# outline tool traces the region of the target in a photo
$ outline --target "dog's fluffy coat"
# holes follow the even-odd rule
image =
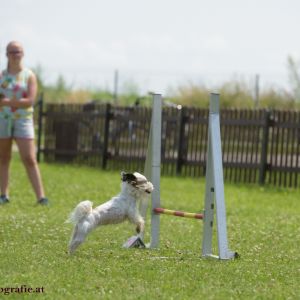
[[[85,238],[89,232],[98,226],[103,225],[120,223],[128,219],[128,220],[136,225],[136,230],[138,234],[142,233],[144,230],[144,221],[138,210],[138,201],[150,194],[153,190],[153,186],[151,182],[148,181],[146,177],[139,173],[127,173],[121,172],[121,193],[110,200],[99,206],[93,209],[92,207],[93,203],[88,200],[80,202],[71,214],[68,221],[74,224],[74,230],[69,245],[69,252],[73,253],[80,244],[84,242]]]

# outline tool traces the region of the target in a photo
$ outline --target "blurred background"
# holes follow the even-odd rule
[[[166,103],[203,107],[208,106],[208,95],[210,91],[220,91],[222,107],[292,109],[300,107],[300,41],[298,37],[300,2],[296,0],[244,0],[212,1],[194,0],[155,0],[147,1],[129,0],[125,1],[117,0],[55,0],[49,1],[27,0],[1,1],[0,64],[2,70],[6,67],[5,49],[8,42],[16,39],[23,44],[25,51],[25,64],[36,72],[39,80],[39,90],[44,92],[44,99],[48,102],[88,102],[92,100],[123,105],[142,104],[147,102],[149,92],[163,93]]]

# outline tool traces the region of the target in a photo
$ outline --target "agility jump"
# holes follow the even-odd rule
[[[182,217],[202,219],[204,223],[202,247],[202,255],[205,257],[211,257],[221,259],[231,259],[237,257],[238,254],[229,250],[228,246],[225,203],[224,194],[223,169],[222,160],[220,126],[219,105],[219,94],[212,93],[210,97],[207,162],[206,167],[205,209],[203,214],[182,212],[164,208],[161,207],[160,198],[161,139],[162,119],[162,99],[160,94],[153,94],[153,100],[152,117],[145,168],[145,175],[153,184],[155,188],[151,196],[151,239],[148,248],[156,248],[159,244],[160,220],[160,215],[165,214]],[[215,209],[216,211],[218,250],[218,255],[213,255],[212,248],[213,222]],[[142,203],[140,207],[141,215],[146,219],[147,209],[147,203]]]

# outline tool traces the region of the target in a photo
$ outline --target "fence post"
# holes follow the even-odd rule
[[[180,110],[179,123],[180,121],[179,126],[178,142],[178,146],[176,168],[176,174],[179,175],[181,174],[183,162],[184,162],[184,156],[183,158],[185,144],[186,142],[184,139],[185,128],[186,118],[186,108],[184,107]]]
[[[43,119],[42,121],[43,115],[43,93],[41,93],[39,97],[37,105],[38,105],[38,129],[37,146],[37,161],[40,162],[41,145],[42,129]]]
[[[269,110],[265,110],[264,113],[263,135],[262,138],[261,157],[259,173],[259,184],[262,185],[265,183],[266,173],[266,172],[268,168],[267,158],[268,152],[269,132],[270,123],[271,119],[271,114]]]
[[[107,103],[106,106],[105,115],[104,134],[103,148],[102,159],[102,169],[106,169],[107,165],[108,153],[108,148],[109,130],[109,126],[111,115],[111,104]]]

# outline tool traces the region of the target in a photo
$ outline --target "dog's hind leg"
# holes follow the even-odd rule
[[[85,222],[77,224],[75,226],[70,243],[69,244],[69,253],[71,254],[76,250],[79,245],[83,243],[89,231],[89,224],[86,220]]]

